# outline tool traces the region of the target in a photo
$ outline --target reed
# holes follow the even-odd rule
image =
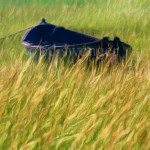
[[[112,37],[116,35],[133,46],[133,52],[130,58],[125,65],[121,64],[117,64],[110,68],[105,64],[98,69],[93,68],[87,71],[84,60],[80,60],[74,65],[70,64],[66,65],[61,59],[55,58],[52,63],[47,64],[42,61],[35,62],[25,54],[21,41],[22,34],[0,41],[0,137],[0,149],[96,149],[150,149],[150,100],[150,46],[149,48],[150,37],[149,22],[150,24],[149,9],[150,0],[133,0],[119,1],[115,0],[104,2],[101,0],[96,0],[92,2],[83,1],[82,5],[71,1],[56,1],[57,5],[50,5],[51,1],[46,4],[42,4],[40,0],[33,3],[28,1],[24,4],[16,0],[17,5],[5,2],[0,0],[3,4],[0,9],[0,36],[2,36],[36,24],[44,16],[49,22],[99,37],[108,36]]]

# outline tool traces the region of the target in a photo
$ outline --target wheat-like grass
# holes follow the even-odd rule
[[[75,3],[73,6],[71,1],[66,5],[65,1],[59,5],[60,0],[52,4],[47,1],[47,5],[42,4],[42,1],[22,4],[16,0],[17,6],[8,4],[2,1],[3,7],[0,7],[0,21],[1,36],[35,24],[44,16],[50,22],[100,37],[107,35],[112,37],[116,35],[120,36],[125,42],[129,42],[133,48],[133,52],[129,60],[124,64],[116,64],[110,68],[107,64],[103,64],[99,69],[92,67],[87,70],[86,62],[86,58],[78,61],[76,64],[66,63],[61,59],[57,57],[49,64],[43,62],[41,57],[40,62],[34,62],[32,58],[28,58],[23,52],[20,39],[22,35],[20,35],[0,41],[0,149],[96,149],[150,149],[150,85],[150,49],[149,45],[150,39],[149,25],[150,21],[149,13],[149,0],[119,1],[115,0],[104,2],[100,0],[96,0],[92,2]]]

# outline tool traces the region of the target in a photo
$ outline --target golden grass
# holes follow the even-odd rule
[[[88,3],[79,7],[75,6],[61,5],[57,7],[32,5],[28,7],[28,12],[26,6],[5,6],[0,12],[1,21],[0,26],[1,30],[0,35],[6,34],[34,24],[44,15],[53,23],[60,24],[79,31],[83,29],[85,33],[94,34],[98,37],[102,37],[106,35],[112,36],[116,35],[120,36],[123,41],[128,41],[133,47],[133,52],[130,59],[124,64],[118,64],[110,68],[105,64],[98,69],[93,68],[90,70],[86,70],[85,61],[81,60],[74,65],[67,65],[58,59],[54,59],[53,63],[47,64],[42,61],[36,62],[24,55],[20,40],[21,36],[19,35],[13,38],[0,41],[0,135],[0,149],[87,149],[150,149],[150,69],[150,65],[149,30],[148,26],[150,21],[148,11],[148,7],[149,1],[145,0],[129,1],[114,1],[100,5],[99,3],[93,4]],[[124,2],[123,7],[120,2]],[[9,9],[9,17],[7,14]]]
[[[134,148],[141,148],[148,149],[150,146],[149,142],[150,138],[150,129],[149,116],[150,82],[149,77],[150,73],[148,69],[149,62],[148,60],[136,62],[130,69],[128,65],[122,66],[114,65],[111,69],[104,67],[99,70],[87,71],[86,70],[84,63],[80,62],[71,67],[62,65],[62,63],[58,66],[54,65],[56,62],[48,66],[42,63],[40,64],[35,64],[30,58],[28,61],[20,65],[16,63],[6,67],[1,66],[0,73],[1,78],[0,83],[1,87],[0,88],[1,93],[0,96],[1,103],[0,116],[0,130],[1,136],[0,145],[2,145],[2,149],[8,148],[17,149],[18,147],[24,149],[40,148],[45,149],[49,148],[54,149],[58,148],[59,149],[67,148],[76,149],[84,149],[110,148],[112,149],[125,148],[129,149]]]

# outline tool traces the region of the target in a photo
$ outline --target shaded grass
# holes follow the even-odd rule
[[[96,1],[92,3],[75,4],[67,5],[64,0],[58,5],[60,1],[56,1],[56,5],[41,5],[42,0],[34,3],[18,4],[21,2],[16,0],[17,5],[3,2],[0,12],[0,36],[14,32],[33,25],[40,21],[40,18],[45,17],[49,22],[82,32],[96,36],[100,38],[107,35],[111,37],[118,36],[125,41],[132,45],[133,51],[131,58],[125,66],[117,65],[110,69],[105,65],[97,71],[94,69],[90,71],[86,70],[84,62],[80,61],[75,65],[66,65],[62,62],[60,63],[57,59],[52,63],[48,65],[41,62],[35,63],[25,55],[21,42],[21,34],[17,36],[0,41],[0,130],[0,145],[1,149],[91,149],[149,149],[150,131],[150,110],[149,106],[150,92],[150,72],[149,68],[150,50],[149,44],[150,40],[149,22],[150,24],[149,9],[149,0],[118,1],[113,0],[111,1]]]

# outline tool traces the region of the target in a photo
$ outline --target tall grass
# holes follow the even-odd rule
[[[107,35],[111,37],[117,35],[124,41],[132,45],[133,51],[131,57],[125,65],[119,64],[109,68],[105,65],[97,70],[93,68],[92,70],[87,70],[84,61],[80,60],[76,65],[67,65],[57,59],[51,64],[47,64],[42,61],[36,62],[24,54],[24,50],[21,44],[21,38],[22,34],[0,41],[0,149],[96,149],[150,149],[150,85],[150,49],[149,45],[150,39],[150,33],[149,29],[150,19],[149,10],[150,4],[149,0],[118,1],[116,0],[108,1],[96,0],[92,2],[85,1],[81,4],[71,1],[69,5],[64,1],[56,1],[55,4],[50,5],[50,0],[47,5],[41,3],[42,1],[33,2],[25,1],[21,3],[21,1],[13,1],[13,5],[10,1],[5,2],[0,0],[1,4],[0,15],[0,36],[8,34],[33,25],[40,21],[40,18],[45,17],[49,22],[82,32],[96,36],[100,38]]]

